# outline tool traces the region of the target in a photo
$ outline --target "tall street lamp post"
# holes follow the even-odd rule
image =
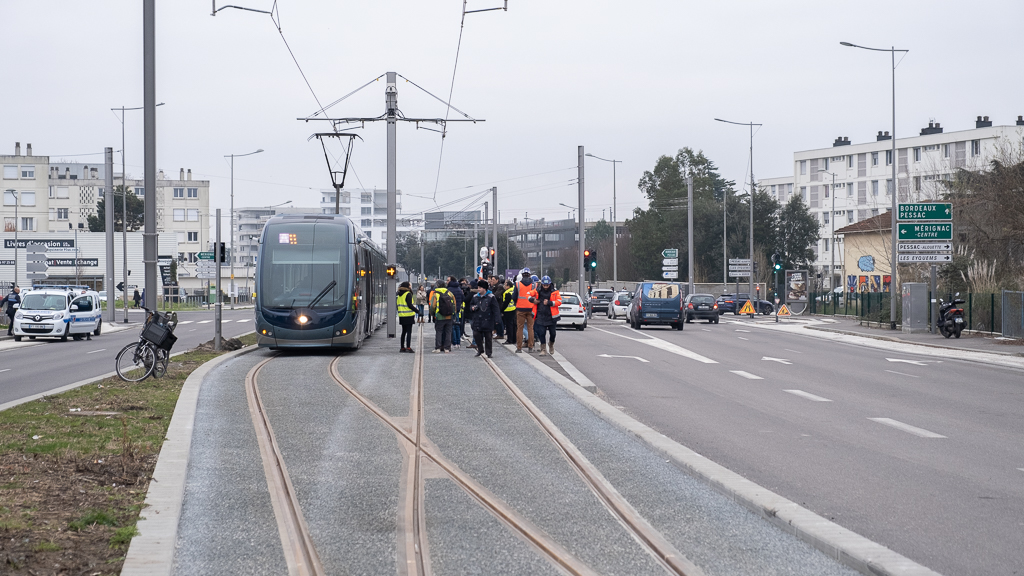
[[[13,283],[12,288],[18,285],[17,276],[18,250],[18,229],[19,225],[18,210],[18,205],[20,201],[20,196],[16,190],[12,189],[9,189],[5,191],[9,193],[14,197],[15,215],[14,229],[15,235],[15,253],[14,262]]]
[[[613,281],[617,283],[617,219],[616,184],[616,164],[622,161],[602,158],[586,152],[585,156],[612,163],[613,165],[613,203],[611,216],[613,221],[612,225],[613,229]]]
[[[125,119],[124,115],[125,111],[141,110],[145,107],[123,107],[111,108],[112,111],[120,110],[121,112],[119,119],[122,125],[122,147],[121,151],[122,159],[122,233],[123,279],[123,299],[124,311],[123,322],[128,323],[128,297],[127,293],[128,287],[127,248],[127,193],[125,163]],[[113,204],[114,200],[111,195],[108,209],[113,210]],[[111,290],[109,296],[116,298],[116,294]],[[155,106],[161,106],[165,104],[161,102]]]
[[[896,330],[897,307],[895,293],[897,281],[897,177],[896,135],[895,72],[896,67],[895,56],[897,52],[907,53],[909,50],[892,47],[888,49],[873,48],[854,44],[847,42],[839,42],[844,46],[883,52],[890,52],[891,56],[892,78],[892,130],[891,135],[892,175],[891,204],[891,275],[889,293],[890,291],[890,326],[891,330]]]
[[[231,309],[234,309],[237,296],[237,288],[235,287],[234,268],[235,259],[234,244],[235,232],[233,203],[234,193],[234,189],[233,185],[234,179],[234,158],[252,155],[263,152],[263,148],[256,151],[244,154],[233,154],[225,155],[226,158],[231,157],[230,200],[230,204],[229,219],[231,232],[230,257],[230,277],[229,290],[231,293]]]
[[[831,298],[835,298],[835,224],[834,220],[835,214],[835,199],[836,193],[835,184],[836,174],[820,168],[818,172],[832,175],[832,185],[831,189],[832,201],[831,215],[830,213],[829,218],[831,229],[830,240],[831,256],[829,289],[831,293]]]
[[[749,248],[749,255],[751,266],[751,273],[749,280],[748,296],[752,301],[754,298],[754,279],[753,274],[754,252],[754,230],[753,226],[754,218],[754,197],[756,188],[753,167],[753,126],[763,126],[757,123],[741,123],[715,118],[716,121],[732,124],[746,126],[750,127],[750,147],[749,151],[750,165],[750,174],[751,178],[750,185],[750,225]]]

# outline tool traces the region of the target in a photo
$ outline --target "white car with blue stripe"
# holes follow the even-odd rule
[[[102,328],[102,309],[98,293],[85,287],[41,287],[35,288],[24,296],[14,318],[13,331],[15,341],[21,341],[24,336],[32,340],[40,337],[57,338],[66,341],[70,335],[76,341],[89,334],[100,335]]]

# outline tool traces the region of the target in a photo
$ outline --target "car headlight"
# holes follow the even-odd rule
[[[20,320],[21,319],[23,318],[23,315],[20,311],[16,313],[15,318]]]
[[[54,320],[59,320],[63,318],[64,316],[65,315],[61,312],[57,312],[59,313],[55,313],[53,317]]]

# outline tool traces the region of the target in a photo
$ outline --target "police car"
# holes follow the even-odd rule
[[[100,335],[102,326],[100,299],[98,293],[85,286],[37,286],[23,296],[21,305],[15,315],[13,326],[14,341],[20,341],[26,336],[33,340],[39,337],[58,338],[65,342],[69,336],[78,341],[87,334]]]

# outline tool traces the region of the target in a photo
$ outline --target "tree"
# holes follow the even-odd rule
[[[144,199],[131,192],[127,193],[128,231],[136,231],[142,228],[144,221],[144,210],[145,206]],[[122,231],[123,225],[124,186],[116,186],[112,194],[114,205],[114,221],[115,231]],[[88,227],[91,232],[105,232],[105,203],[106,197],[112,196],[109,194],[104,198],[98,201],[96,208],[96,214],[88,216]]]
[[[795,194],[779,211],[778,223],[773,245],[773,252],[779,254],[783,265],[783,270],[800,268],[809,266],[814,257],[812,246],[816,245],[819,237],[820,226],[817,219],[810,212],[801,195]]]

